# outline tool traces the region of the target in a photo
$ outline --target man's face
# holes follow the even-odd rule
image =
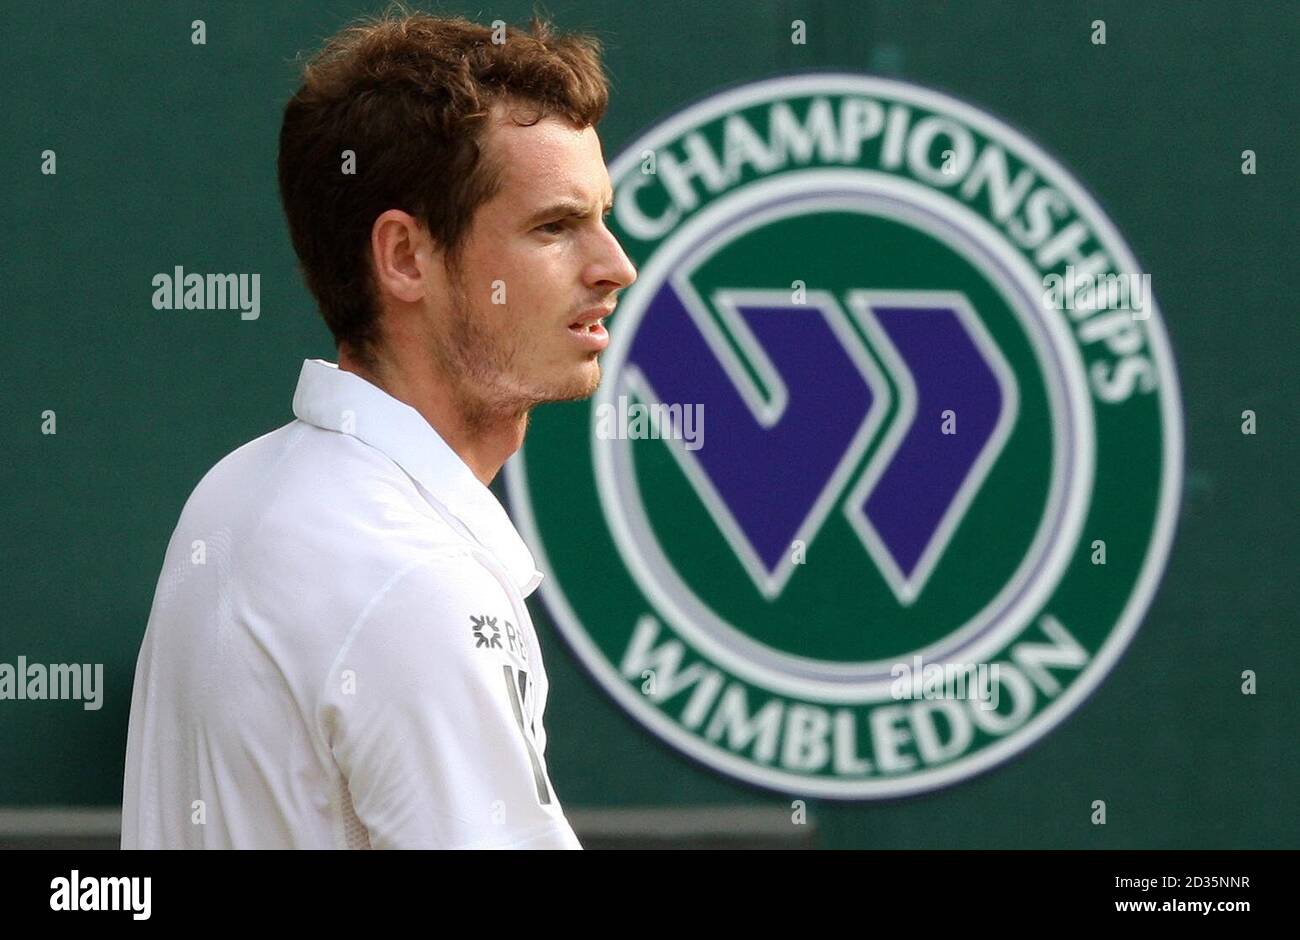
[[[501,191],[477,210],[458,264],[450,271],[451,309],[445,309],[446,297],[429,299],[446,313],[434,318],[434,353],[459,386],[460,396],[475,411],[518,411],[540,402],[586,398],[594,392],[600,379],[599,354],[609,342],[605,326],[594,321],[614,306],[618,292],[635,281],[636,270],[603,222],[613,195],[599,140],[592,126],[579,130],[553,116],[529,126],[518,126],[506,118],[504,105],[495,107],[483,143],[486,157],[498,160],[504,171]]]

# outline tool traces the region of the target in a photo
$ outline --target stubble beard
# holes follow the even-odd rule
[[[558,378],[546,384],[528,381],[519,377],[520,344],[518,336],[492,331],[470,303],[459,271],[451,275],[452,294],[447,331],[443,341],[435,341],[432,352],[444,373],[451,378],[457,405],[469,428],[485,428],[503,421],[527,421],[530,412],[537,405],[547,402],[581,400],[593,395],[601,378],[599,363],[592,357],[595,368],[584,372],[581,378]]]

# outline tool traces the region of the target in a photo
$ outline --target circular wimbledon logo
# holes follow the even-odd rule
[[[716,94],[655,125],[610,165],[616,200],[610,226],[640,270],[613,317],[601,388],[593,400],[541,408],[506,474],[508,502],[545,575],[541,595],[570,646],[613,699],[672,747],[733,778],[794,795],[847,799],[894,797],[950,785],[1012,757],[1061,723],[1102,680],[1133,636],[1154,592],[1170,546],[1181,483],[1181,417],[1176,376],[1159,312],[1130,250],[1090,196],[1048,155],[1005,123],[961,101],[916,85],[866,76],[820,73],[773,78]]]

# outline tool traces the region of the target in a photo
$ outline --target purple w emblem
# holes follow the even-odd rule
[[[917,596],[1008,436],[1017,410],[1018,395],[1010,369],[962,295],[952,293],[851,291],[845,300],[876,358],[871,357],[834,294],[808,290],[805,303],[795,304],[789,291],[719,290],[710,297],[724,331],[688,283],[669,283],[653,298],[629,351],[622,382],[645,402],[702,404],[713,432],[705,446],[693,452],[668,439],[671,450],[763,595],[776,598],[793,572],[792,543],[810,544],[830,511],[839,503],[900,602],[909,605]],[[894,394],[880,367],[892,378],[899,405],[867,467],[857,468],[891,408]]]

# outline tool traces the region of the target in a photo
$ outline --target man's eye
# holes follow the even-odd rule
[[[556,222],[548,223],[538,226],[538,230],[546,232],[549,234],[557,234],[564,228],[564,221],[558,221]]]

